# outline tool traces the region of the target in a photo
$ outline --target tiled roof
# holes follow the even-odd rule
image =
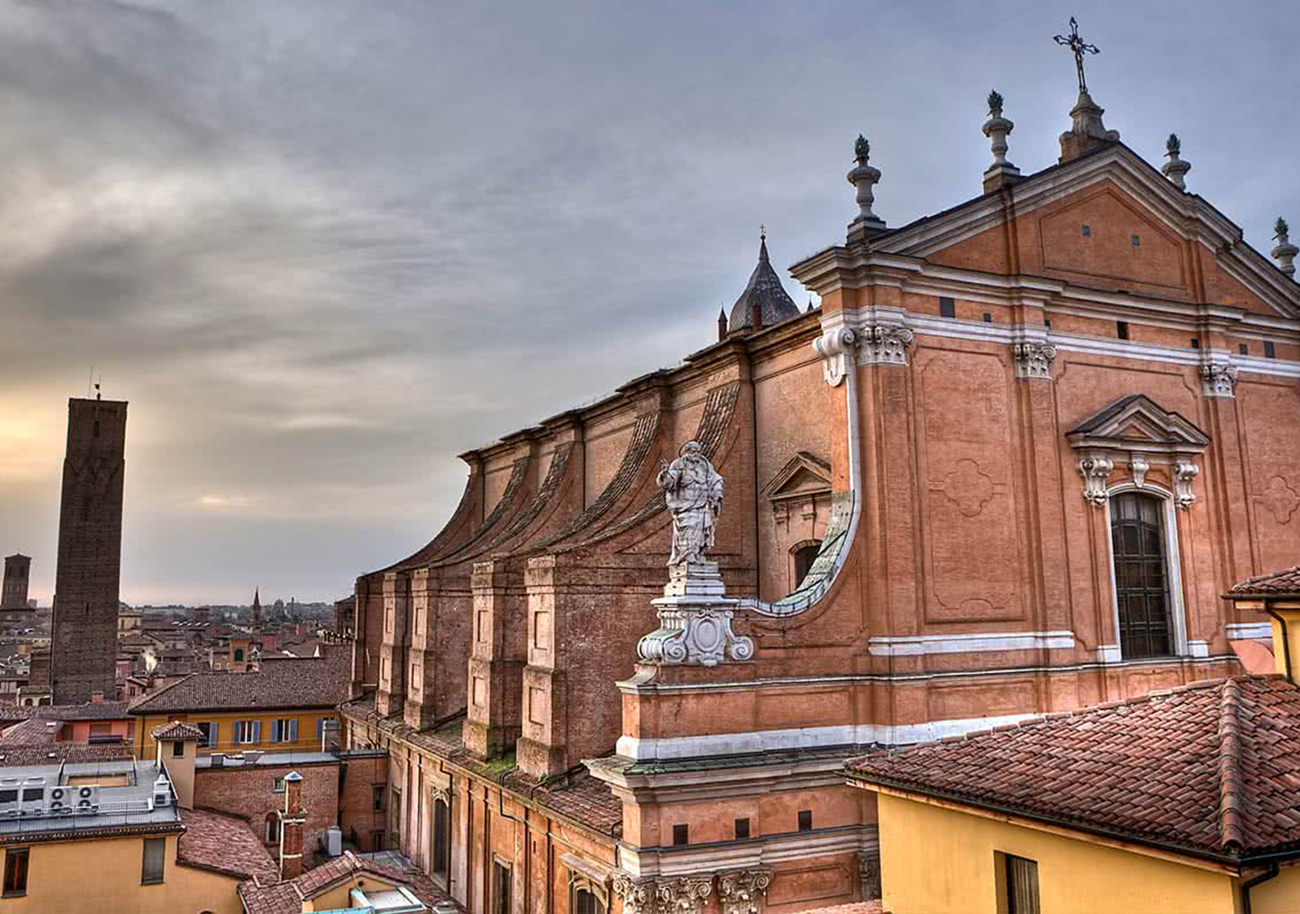
[[[1196,684],[1132,700],[1038,718],[1015,725],[859,758],[847,765],[851,778],[973,806],[1013,813],[1089,832],[1173,848],[1198,856],[1234,861],[1267,852],[1300,850],[1300,816],[1295,812],[1300,770],[1300,688],[1282,678],[1244,676]]]
[[[1300,564],[1277,572],[1252,577],[1233,586],[1227,597],[1300,595]]]
[[[151,735],[154,740],[191,740],[200,741],[204,740],[204,734],[196,725],[178,721],[173,721],[169,723],[152,728]]]
[[[19,744],[32,745],[55,742],[62,728],[62,721],[38,716],[34,716],[9,727],[0,736],[0,746],[8,744]]]
[[[345,654],[331,657],[302,659],[284,658],[250,673],[215,671],[204,671],[189,674],[175,683],[136,700],[129,710],[133,714],[260,709],[333,707],[348,697],[349,677]]]
[[[203,809],[182,810],[181,817],[186,829],[179,839],[177,857],[179,862],[243,879],[259,878],[269,880],[278,879],[278,866],[244,819]]]
[[[131,746],[124,744],[93,744],[71,742],[19,744],[7,742],[0,746],[0,766],[30,766],[54,764],[64,761],[71,763],[125,760],[132,758]]]
[[[367,875],[407,886],[428,908],[448,897],[420,872],[399,870],[392,867],[359,857],[351,851],[345,851],[343,855],[306,872],[292,880],[277,882],[261,879],[242,883],[238,889],[247,914],[301,914],[304,901],[345,880]]]

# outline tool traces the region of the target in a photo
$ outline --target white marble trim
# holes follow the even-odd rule
[[[1072,649],[1075,642],[1074,633],[1068,630],[1039,632],[985,633],[967,633],[963,634],[874,637],[869,640],[869,653],[875,656],[913,656],[934,654],[1049,649]]]
[[[1032,713],[994,717],[942,720],[912,724],[890,725],[868,724],[783,729],[654,739],[642,739],[624,736],[617,741],[617,755],[638,760],[664,760],[777,751],[867,744],[900,745],[929,741],[1018,722],[1036,716]]]
[[[1228,640],[1259,640],[1272,641],[1272,622],[1256,622],[1254,623],[1226,623],[1225,628]]]

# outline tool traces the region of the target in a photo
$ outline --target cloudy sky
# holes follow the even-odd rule
[[[736,298],[753,265],[760,222],[780,267],[839,240],[855,209],[846,174],[856,133],[867,132],[882,179],[875,211],[895,225],[976,195],[990,153],[980,130],[988,88],[998,87],[1016,124],[1009,157],[1027,173],[1053,163],[1075,91],[1072,59],[1051,41],[1073,11],[1103,54],[1089,61],[1089,88],[1127,144],[1158,162],[1169,130],[1181,133],[1191,187],[1221,207],[1263,248],[1279,212],[1300,220],[1294,68],[1300,17],[1293,3],[1106,4],[907,2],[440,2],[0,0],[0,551],[34,555],[34,595],[46,602],[52,588],[67,397],[84,395],[92,364],[108,396],[130,400],[122,598],[131,602],[246,602],[252,592],[310,600],[342,597],[356,575],[411,552],[442,525],[464,483],[456,453],[592,397],[710,342],[719,306]]]

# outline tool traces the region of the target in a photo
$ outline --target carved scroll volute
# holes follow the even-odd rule
[[[1108,500],[1107,489],[1107,482],[1109,475],[1113,469],[1113,461],[1103,457],[1089,457],[1080,460],[1078,466],[1084,481],[1083,497],[1091,504],[1095,506],[1104,506]]]
[[[718,877],[719,889],[719,898],[723,914],[760,914],[766,891],[771,881],[771,873],[767,870],[743,870],[722,874]]]
[[[837,328],[825,332],[822,336],[813,341],[813,348],[823,361],[824,380],[832,387],[840,386],[854,362],[854,346],[856,337],[853,331],[846,328]]]
[[[625,875],[617,875],[613,880],[612,886],[614,893],[623,899],[623,914],[656,914],[655,903],[656,899],[655,886],[653,880],[635,880]]]

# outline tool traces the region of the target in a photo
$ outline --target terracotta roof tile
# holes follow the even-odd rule
[[[154,740],[190,740],[201,741],[205,739],[205,735],[196,725],[178,721],[173,721],[169,723],[152,728],[151,735]]]
[[[238,891],[248,914],[300,914],[304,901],[341,882],[355,877],[368,875],[406,886],[431,909],[435,903],[449,899],[447,895],[435,887],[428,877],[417,871],[403,871],[356,855],[346,850],[343,855],[310,870],[295,879],[281,882],[260,878],[240,884]]]
[[[1300,847],[1300,820],[1295,803],[1300,779],[1300,688],[1282,678],[1242,676],[1192,685],[1127,701],[1029,720],[1012,727],[866,756],[849,762],[847,770],[854,779],[1151,843],[1170,845],[1201,856],[1234,858]]]
[[[253,832],[245,820],[207,810],[181,810],[181,818],[186,828],[179,839],[177,856],[179,862],[244,879],[257,878],[272,880],[278,878],[278,867],[263,844]]]
[[[216,671],[197,672],[137,700],[130,707],[130,714],[144,714],[221,710],[331,707],[346,699],[349,691],[349,674],[346,655],[341,653],[325,658],[283,658],[249,673]]]
[[[1300,595],[1300,564],[1277,572],[1252,577],[1233,586],[1227,597],[1294,595]]]

